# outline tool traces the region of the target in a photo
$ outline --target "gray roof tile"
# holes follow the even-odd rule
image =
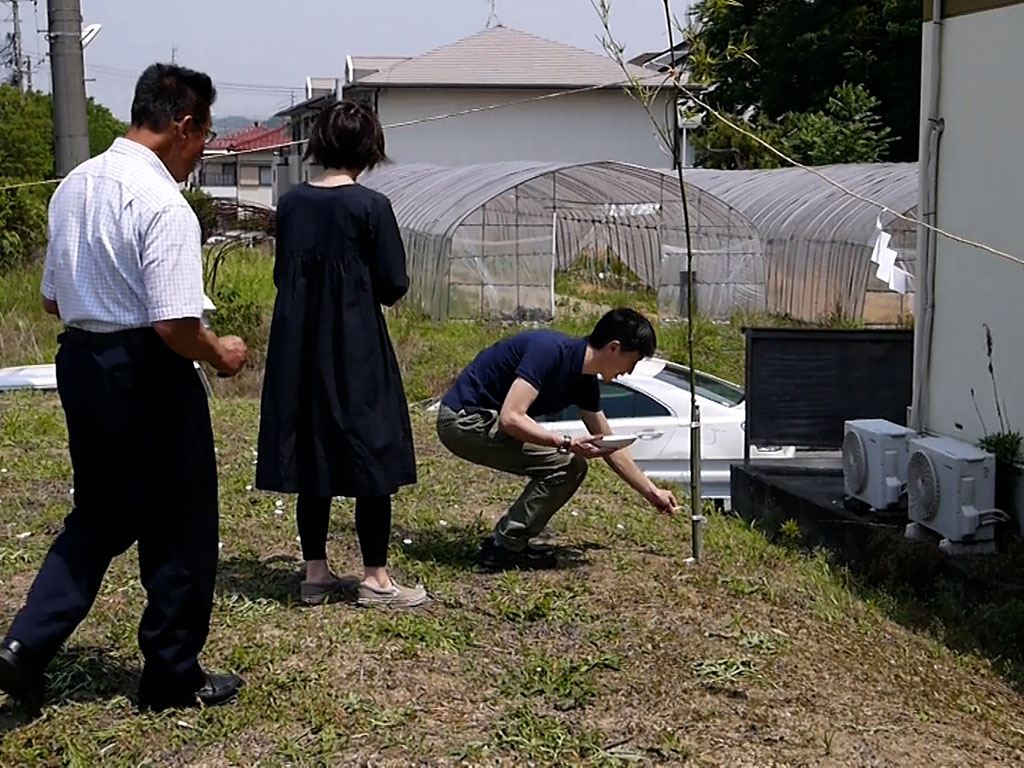
[[[359,85],[420,87],[437,86],[520,87],[582,87],[608,85],[624,82],[626,78],[620,66],[608,57],[502,26],[495,26],[417,57],[402,61],[358,80]],[[627,64],[630,75],[652,83],[653,72]]]

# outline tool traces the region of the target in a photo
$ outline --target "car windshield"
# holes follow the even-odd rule
[[[696,377],[696,386],[697,394],[726,407],[734,407],[744,402],[745,392],[737,386],[697,372]],[[689,392],[689,371],[684,366],[666,365],[660,372],[656,374],[655,378]]]

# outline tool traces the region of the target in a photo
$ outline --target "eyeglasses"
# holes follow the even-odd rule
[[[214,141],[217,135],[217,133],[211,129],[206,132],[204,140],[206,144],[208,144]],[[181,116],[174,119],[175,122],[181,122],[187,116]]]

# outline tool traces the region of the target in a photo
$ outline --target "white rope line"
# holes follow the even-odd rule
[[[537,96],[420,118],[381,126],[385,130],[422,124],[534,102],[540,102],[560,97],[616,87],[624,87],[634,82],[630,80],[619,80],[606,83],[544,94]],[[308,143],[308,139],[301,139],[252,149],[216,151],[218,154],[201,157],[199,163],[215,159],[231,158],[254,153],[274,151]],[[27,187],[59,183],[61,179],[48,179],[49,180],[36,181],[0,186],[0,192]]]
[[[733,122],[711,106],[680,82],[677,72],[662,79],[662,86],[669,80],[674,80],[674,85],[690,99],[728,127],[753,140],[781,159],[793,166],[816,176],[847,195],[890,214],[895,218],[923,228],[951,241],[977,249],[1024,266],[1024,259],[980,242],[969,239],[909,216],[867,196],[853,190],[816,169],[798,162],[754,133]],[[483,106],[384,125],[384,129],[401,128],[519,105],[620,86],[636,85],[637,81],[628,79],[545,94],[533,97]],[[201,162],[287,148],[308,143],[308,138],[253,149],[226,151],[200,159]],[[0,186],[0,192],[29,187],[60,183],[60,179],[48,179]],[[659,76],[653,74],[649,80]]]
[[[4,191],[30,187],[59,183],[60,179],[48,179],[46,180],[34,181],[12,184],[0,187],[0,191]]]
[[[977,249],[1018,264],[1024,265],[1024,259],[980,242],[972,240],[919,220],[851,189],[813,167],[802,164],[775,147],[751,131],[745,129],[730,120],[701,99],[691,91],[677,82],[677,87],[695,103],[708,111],[711,115],[730,128],[753,140],[781,159],[795,167],[811,173],[845,194],[890,214],[895,218],[921,227],[947,239]]]
[[[469,115],[528,103],[539,102],[561,97],[633,84],[633,80],[620,80],[612,82],[566,90],[505,102],[477,107],[395,123],[381,125],[384,130],[406,127]],[[228,158],[259,152],[271,151],[308,143],[308,138],[246,150],[217,151],[217,155],[211,155],[201,158],[201,162],[215,159]]]

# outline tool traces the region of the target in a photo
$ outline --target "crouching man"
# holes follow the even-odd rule
[[[437,424],[438,438],[452,453],[472,463],[530,478],[526,488],[498,523],[492,536],[481,545],[480,564],[487,568],[551,568],[556,564],[552,553],[527,547],[528,541],[540,533],[554,514],[570,500],[585,479],[589,460],[602,457],[618,475],[660,511],[669,512],[678,505],[671,492],[657,488],[634,463],[628,451],[602,446],[601,439],[613,433],[600,407],[599,375],[605,382],[632,371],[640,360],[653,354],[656,348],[655,330],[647,319],[632,309],[614,309],[602,317],[588,337],[574,338],[553,330],[533,330],[514,335],[482,351],[460,375],[441,401]],[[591,436],[576,438],[551,433],[532,418],[553,413],[574,404]]]

